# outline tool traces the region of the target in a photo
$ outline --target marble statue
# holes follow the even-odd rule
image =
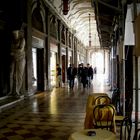
[[[12,32],[13,38],[11,44],[11,54],[10,52],[11,57],[10,74],[10,90],[8,94],[8,95],[12,96],[11,95],[15,97],[20,97],[20,91],[22,86],[24,70],[25,68],[25,43],[24,32],[20,30],[16,30]]]

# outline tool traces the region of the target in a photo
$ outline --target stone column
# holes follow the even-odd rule
[[[32,13],[31,4],[32,0],[28,0],[27,3],[27,34],[24,36],[27,36],[26,41],[26,61],[27,59],[26,64],[26,70],[25,68],[26,74],[26,86],[25,84],[26,88],[26,92],[27,91],[25,95],[25,96],[29,96],[33,94],[32,89],[32,22],[31,24],[32,19],[31,21]]]
[[[62,66],[61,53],[61,35],[62,25],[60,20],[58,20],[58,41],[59,39],[58,46],[58,62],[62,68],[61,64]]]
[[[69,55],[69,36],[70,34],[67,28],[66,33],[66,68],[67,70],[69,63],[68,65]]]
[[[46,52],[45,53],[46,57],[45,55],[46,61],[46,72],[45,76],[46,82],[46,90],[50,90],[51,86],[50,81],[51,80],[50,73],[50,18],[51,14],[50,11],[46,10],[46,33],[47,31],[46,44],[45,48]]]

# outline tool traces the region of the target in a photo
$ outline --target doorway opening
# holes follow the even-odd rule
[[[104,60],[103,53],[101,52],[95,52],[94,54],[93,52],[92,59],[93,64],[92,62],[93,69],[96,68],[96,73],[101,74],[103,74],[104,70],[104,63],[103,65],[104,61],[103,58]]]
[[[44,66],[43,61],[44,63],[43,59],[44,61],[44,50],[43,48],[39,49],[41,48],[32,48],[32,83],[33,91],[43,91],[44,89]]]

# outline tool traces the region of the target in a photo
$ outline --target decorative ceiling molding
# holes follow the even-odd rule
[[[54,0],[52,3],[53,5],[56,9],[67,22],[69,26],[69,28],[76,31],[75,35],[78,39],[78,40],[84,44],[84,46],[88,47],[89,45],[89,13],[91,16],[91,46],[93,46],[97,45],[100,46],[99,42],[99,38],[98,35],[96,22],[95,17],[94,9],[91,4],[91,0],[69,0],[69,10],[67,15],[63,15],[62,6],[62,0]],[[96,39],[95,37],[96,35]],[[96,44],[95,43],[96,41]]]

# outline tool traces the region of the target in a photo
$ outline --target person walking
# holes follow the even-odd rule
[[[56,66],[56,87],[59,88],[57,87],[62,87],[62,70],[60,66],[59,65],[58,63]]]
[[[74,84],[75,77],[77,74],[77,68],[73,66],[75,65],[70,64],[67,70],[67,77],[69,81],[69,86],[72,90],[74,86]]]
[[[90,66],[89,62],[87,65],[88,73],[87,85],[89,88],[91,84],[91,80],[93,79],[93,70],[92,66]]]
[[[81,81],[83,85],[83,88],[85,88],[87,84],[88,76],[88,68],[85,66],[84,65],[82,70],[81,77]]]
[[[81,80],[81,76],[83,67],[83,63],[82,63],[78,65],[78,71],[77,75],[78,79],[78,85],[81,85],[82,81]]]

